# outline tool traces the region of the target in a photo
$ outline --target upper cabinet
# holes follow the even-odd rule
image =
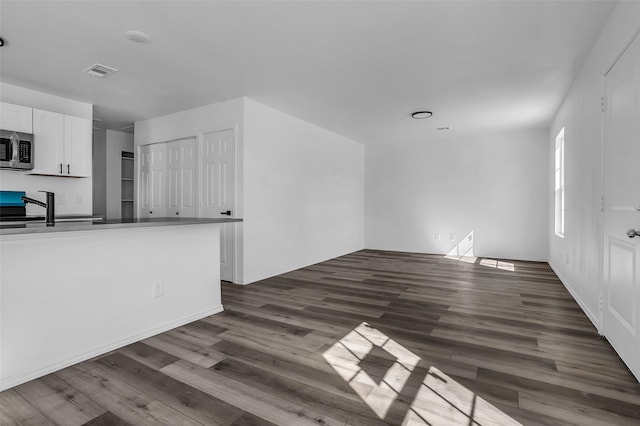
[[[2,102],[0,105],[0,127],[1,129],[27,133],[33,133],[32,120],[32,108]]]
[[[52,112],[39,110],[34,110],[33,113],[34,130],[34,169],[31,171],[36,174],[57,175],[62,174],[64,153],[64,115]]]
[[[91,120],[83,118],[65,115],[64,118],[64,159],[66,163],[66,170],[62,170],[68,175],[82,177],[92,177],[92,124]]]
[[[91,177],[92,167],[92,122],[88,119],[65,115],[48,111],[33,109],[34,158],[34,168],[30,174],[49,175],[71,177]]]

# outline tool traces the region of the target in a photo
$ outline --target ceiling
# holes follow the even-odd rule
[[[547,126],[616,3],[609,1],[266,1],[51,1],[0,0],[0,34],[8,43],[0,49],[0,76],[4,82],[95,104],[95,115],[103,120],[99,125],[118,130],[133,122],[233,98],[245,96],[363,143],[387,143],[516,128]],[[103,80],[81,73],[95,62],[116,68],[119,72]],[[126,30],[141,30],[152,37],[149,43],[134,43],[124,36]],[[411,120],[411,112],[427,109],[435,113],[430,120]],[[436,131],[447,126],[452,130]]]

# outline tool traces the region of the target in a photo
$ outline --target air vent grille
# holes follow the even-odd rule
[[[94,64],[83,71],[94,77],[101,78],[105,78],[119,71],[114,68],[99,64]]]

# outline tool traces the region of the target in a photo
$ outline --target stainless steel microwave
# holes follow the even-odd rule
[[[25,170],[33,169],[33,156],[34,152],[33,147],[33,134],[18,132],[7,130],[0,130],[0,168],[4,169]]]

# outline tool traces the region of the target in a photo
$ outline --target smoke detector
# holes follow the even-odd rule
[[[97,63],[89,67],[82,71],[92,76],[98,78],[106,78],[119,71],[117,69],[100,64]]]
[[[141,43],[146,43],[150,42],[151,39],[149,35],[141,31],[134,30],[130,30],[125,32],[125,37],[134,42]]]

